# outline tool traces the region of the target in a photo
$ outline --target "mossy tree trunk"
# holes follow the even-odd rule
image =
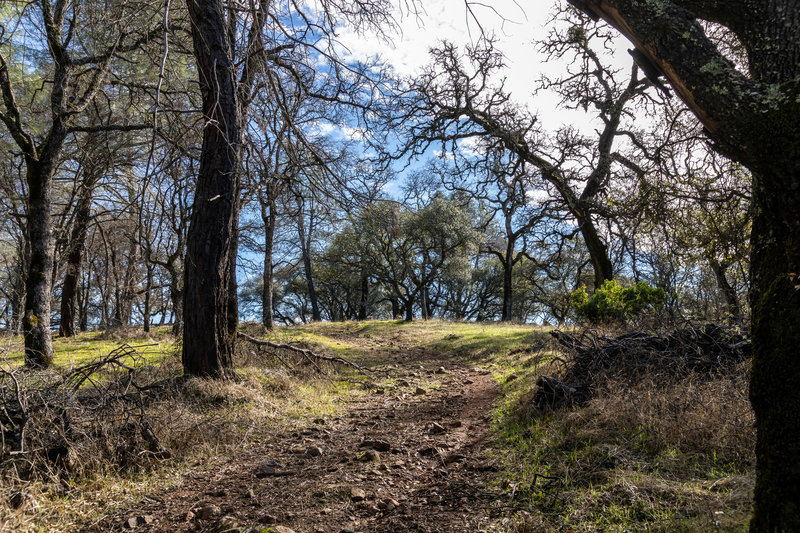
[[[750,168],[753,176],[753,213],[750,303],[752,315],[753,359],[750,395],[756,417],[757,439],[757,470],[751,533],[800,531],[800,366],[797,355],[800,344],[800,151],[800,4],[795,0],[741,0],[734,3],[702,0],[581,0],[569,0],[592,17],[601,17],[626,35],[655,69],[665,75],[678,95],[695,114],[720,152]],[[729,28],[745,48],[748,72],[738,69],[707,36],[701,21],[710,21]]]

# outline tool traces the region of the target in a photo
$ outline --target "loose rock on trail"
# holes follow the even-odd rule
[[[284,533],[397,532],[450,532],[499,531],[494,525],[513,512],[503,508],[500,493],[489,485],[496,468],[486,454],[491,405],[499,390],[488,373],[433,352],[411,347],[392,353],[390,377],[395,379],[394,386],[375,389],[351,402],[340,416],[318,420],[296,431],[271,437],[268,442],[213,466],[197,467],[185,473],[181,484],[166,493],[149,495],[141,506],[105,519],[97,527],[101,530],[131,530],[146,532],[231,531],[258,531],[270,528]]]

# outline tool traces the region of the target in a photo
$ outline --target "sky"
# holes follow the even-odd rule
[[[585,113],[571,113],[557,107],[558,99],[553,95],[542,94],[532,97],[532,91],[542,74],[554,76],[564,72],[567,64],[548,60],[538,49],[536,41],[546,38],[551,27],[549,23],[558,0],[538,0],[534,2],[518,2],[514,0],[486,0],[481,3],[473,2],[468,12],[465,0],[436,0],[422,3],[420,12],[415,16],[406,12],[397,15],[399,32],[391,35],[391,42],[376,35],[358,34],[346,28],[340,35],[340,41],[350,56],[355,59],[367,59],[379,54],[398,74],[412,76],[429,62],[428,50],[444,39],[463,46],[477,41],[482,31],[497,38],[496,47],[503,52],[507,65],[504,74],[507,88],[517,102],[524,103],[539,114],[548,129],[554,129],[566,123],[586,120]],[[615,44],[614,65],[627,71],[632,61],[626,50],[631,45],[620,37]]]

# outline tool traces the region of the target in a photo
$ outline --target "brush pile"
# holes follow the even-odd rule
[[[583,405],[592,398],[597,387],[608,378],[633,384],[645,377],[656,377],[666,383],[674,382],[691,374],[712,376],[729,372],[750,356],[750,339],[738,329],[711,324],[700,326],[688,326],[663,336],[637,331],[611,337],[588,332],[575,336],[556,330],[550,332],[559,345],[567,349],[569,356],[564,360],[558,360],[561,364],[560,372],[549,376],[539,376],[532,400],[537,407],[554,409],[562,406]]]
[[[154,458],[165,459],[171,453],[161,445],[146,415],[145,407],[151,394],[162,385],[150,383],[151,376],[142,372],[147,366],[143,357],[135,347],[124,344],[105,356],[62,373],[54,370],[32,372],[23,368],[0,370],[0,468],[3,472],[14,471],[23,478],[29,478],[37,472],[66,471],[74,475],[103,463],[126,467]]]

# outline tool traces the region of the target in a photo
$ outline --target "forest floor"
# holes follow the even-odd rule
[[[257,533],[432,532],[746,531],[752,487],[752,445],[749,408],[741,376],[723,377],[712,382],[693,380],[664,391],[654,382],[620,394],[611,390],[586,406],[548,414],[531,410],[529,396],[537,378],[560,353],[545,330],[531,326],[458,324],[430,321],[321,324],[284,329],[270,338],[346,358],[371,369],[368,375],[341,369],[327,377],[314,376],[313,368],[284,356],[296,373],[241,340],[239,380],[233,383],[198,382],[182,385],[178,393],[150,406],[151,425],[171,454],[170,459],[141,463],[129,469],[101,468],[81,475],[62,475],[59,483],[28,483],[22,504],[10,510],[2,504],[21,492],[14,485],[0,484],[0,530],[50,531],[54,530],[164,532],[192,531]],[[117,339],[144,346],[168,373],[180,369],[166,337],[156,332],[157,350],[145,339]],[[69,343],[72,357],[101,340],[93,337]]]

